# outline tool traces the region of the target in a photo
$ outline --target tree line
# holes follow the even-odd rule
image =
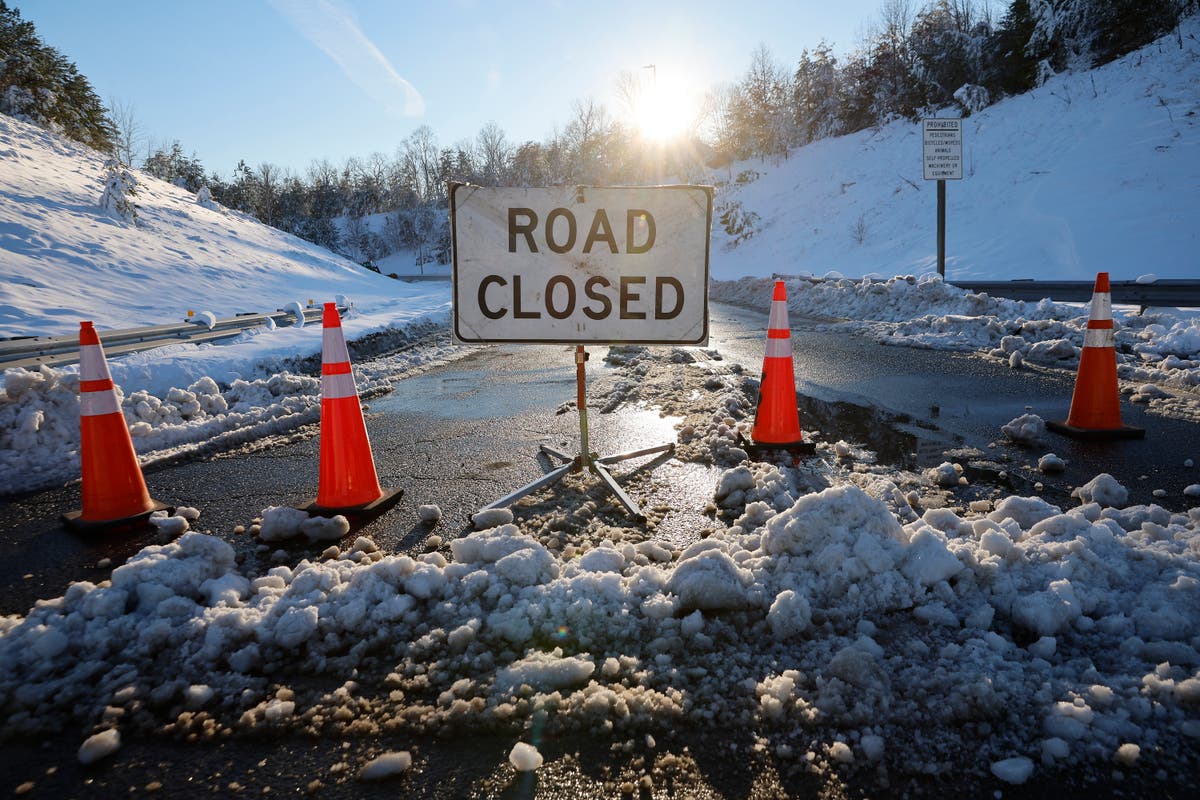
[[[793,69],[778,63],[764,46],[754,52],[749,68],[739,81],[709,95],[714,145],[727,161],[759,156],[786,156],[788,149],[830,136],[852,133],[900,118],[917,119],[949,106],[967,116],[1005,97],[1031,90],[1059,71],[1099,66],[1146,44],[1177,27],[1182,19],[1197,11],[1197,0],[1012,0],[1005,7],[985,0],[933,0],[920,5],[912,0],[884,0],[878,19],[869,25],[861,43],[839,58],[827,42],[803,52]]]
[[[145,171],[195,192],[206,188],[214,201],[369,265],[398,250],[413,250],[418,264],[449,258],[449,235],[445,214],[448,182],[521,186],[655,183],[668,176],[689,181],[739,159],[786,157],[790,148],[906,118],[913,120],[950,106],[966,116],[1004,97],[1032,89],[1060,70],[1104,64],[1178,27],[1181,20],[1197,11],[1199,0],[1010,0],[1004,6],[994,0],[886,0],[858,44],[840,56],[825,42],[803,52],[795,65],[782,65],[764,45],[755,50],[745,73],[735,82],[711,90],[685,135],[667,144],[643,138],[632,119],[644,83],[628,72],[617,77],[617,113],[591,99],[573,103],[567,124],[540,141],[511,142],[493,121],[483,126],[474,138],[443,146],[428,126],[417,127],[392,153],[312,162],[303,174],[265,161],[253,167],[242,160],[229,176],[206,172],[197,155],[187,155],[179,141],[148,147],[140,165]],[[0,0],[0,112],[40,124],[132,164],[139,158],[140,131],[131,107],[114,102],[106,109],[72,63],[40,40],[30,23]],[[384,215],[382,224],[367,224],[373,215]]]

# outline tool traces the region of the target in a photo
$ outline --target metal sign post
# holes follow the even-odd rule
[[[922,120],[923,162],[923,179],[937,181],[937,255],[939,276],[945,277],[946,180],[962,180],[962,119],[942,119],[932,118]]]
[[[542,444],[538,452],[567,463],[485,507],[480,512],[502,507],[560,480],[566,473],[587,470],[597,475],[631,515],[642,517],[641,510],[610,474],[608,464],[643,456],[673,453],[674,443],[606,457],[590,451],[585,380],[586,344],[706,344],[708,339],[708,259],[713,195],[711,186],[587,187],[548,189],[490,188],[457,184],[449,188],[454,269],[454,336],[457,341],[473,343],[561,343],[574,344],[581,451],[573,457]]]
[[[585,366],[588,356],[582,345],[578,345],[575,353],[577,385],[577,404],[580,426],[581,451],[578,456],[572,457],[544,444],[539,447],[539,451],[564,463],[542,477],[482,508],[478,513],[496,508],[506,507],[516,501],[544,487],[555,484],[568,473],[577,473],[586,469],[599,477],[629,513],[638,518],[643,517],[640,507],[619,485],[606,466],[617,462],[650,455],[673,453],[676,446],[672,443],[603,457],[589,450],[585,377]]]

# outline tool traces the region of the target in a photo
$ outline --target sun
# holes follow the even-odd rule
[[[634,109],[634,122],[637,129],[643,137],[658,142],[665,142],[676,139],[689,132],[694,123],[696,108],[691,96],[682,86],[662,83],[646,87],[640,94]]]

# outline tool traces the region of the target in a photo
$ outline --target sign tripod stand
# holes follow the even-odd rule
[[[564,463],[542,477],[482,508],[478,513],[508,506],[520,499],[542,488],[556,483],[569,472],[580,472],[585,468],[599,476],[629,513],[639,519],[644,516],[636,503],[619,485],[606,465],[643,456],[664,453],[673,453],[675,448],[673,443],[607,456],[600,456],[589,449],[585,379],[585,364],[589,357],[582,345],[577,345],[575,352],[577,387],[577,404],[580,424],[581,454],[573,457],[545,445],[539,446],[539,451]]]

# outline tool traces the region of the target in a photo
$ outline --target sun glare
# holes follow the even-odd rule
[[[640,133],[645,137],[656,141],[663,142],[677,138],[688,132],[695,115],[695,109],[689,96],[681,87],[660,85],[648,87],[642,94],[637,104],[635,122]]]

